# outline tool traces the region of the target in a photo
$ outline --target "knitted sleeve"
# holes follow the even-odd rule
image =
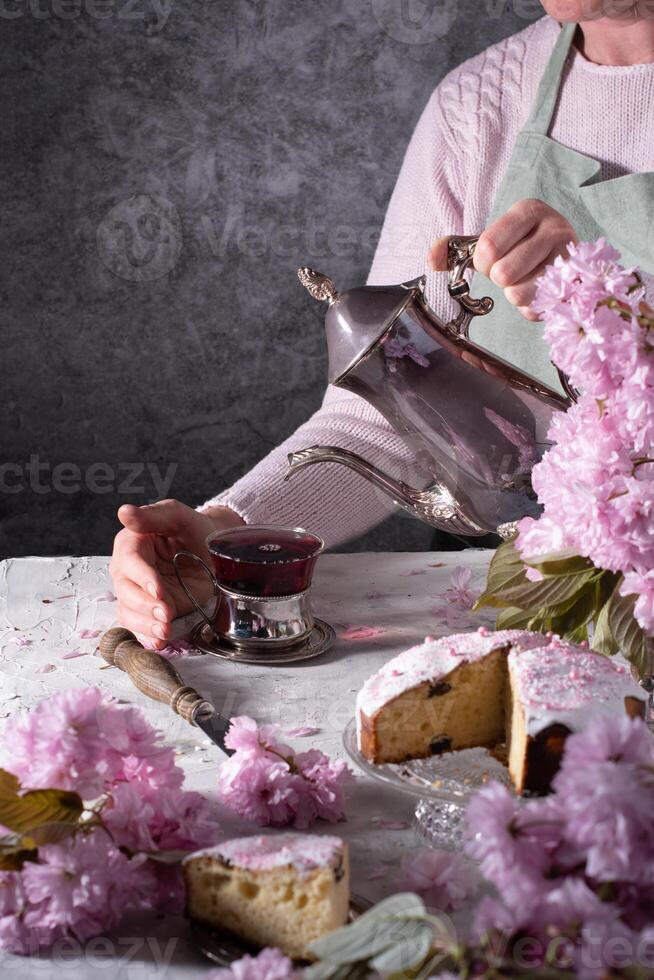
[[[385,419],[367,403],[351,393],[329,386],[321,407],[311,418],[227,490],[204,504],[203,508],[219,505],[233,509],[248,523],[278,523],[304,526],[322,536],[329,548],[361,534],[388,516],[393,508],[392,502],[359,476],[341,465],[321,464],[302,470],[288,482],[284,482],[287,453],[316,444],[330,444],[354,451],[392,475],[411,482],[413,456]],[[454,138],[445,121],[438,87],[422,114],[408,148],[390,203],[369,277],[369,284],[389,284],[410,280],[426,272],[426,253],[436,237],[462,232],[462,207],[464,175]],[[427,291],[431,304],[444,315],[450,311],[444,275],[428,273]]]

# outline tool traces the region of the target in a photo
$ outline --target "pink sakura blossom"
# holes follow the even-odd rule
[[[179,866],[148,860],[156,852],[190,851],[215,843],[218,835],[217,805],[195,792],[182,790],[183,772],[176,766],[172,750],[161,743],[161,736],[136,708],[122,708],[92,688],[64,692],[50,697],[12,726],[5,766],[19,778],[24,788],[60,788],[76,792],[92,802],[103,827],[95,828],[84,820],[74,835],[59,844],[40,845],[35,860],[26,861],[20,873],[0,873],[0,947],[24,955],[52,947],[56,940],[71,935],[80,941],[115,927],[126,912],[140,909],[181,910],[183,899],[183,883]]]
[[[175,764],[173,749],[162,744],[161,734],[152,727],[138,709],[118,707],[95,688],[83,688],[58,693],[42,702],[28,714],[13,722],[5,766],[18,777],[26,788],[54,787],[76,791],[85,799],[97,798],[115,781],[137,781],[156,788],[179,788],[183,780],[183,773]]]
[[[455,910],[461,908],[478,887],[478,878],[471,866],[461,854],[442,850],[424,848],[403,859],[395,883],[399,891],[415,892],[421,896],[430,910]]]
[[[138,784],[120,783],[113,789],[110,802],[103,811],[103,820],[120,846],[140,851],[193,850],[216,843],[217,825],[217,806],[195,791],[176,790],[164,792]]]
[[[613,938],[627,939],[633,952],[641,946],[650,923],[654,897],[654,743],[642,720],[604,717],[593,722],[582,732],[568,737],[562,763],[551,796],[518,804],[502,786],[490,785],[475,795],[468,808],[468,853],[479,860],[482,874],[494,885],[499,896],[485,898],[475,911],[474,928],[478,937],[490,929],[500,930],[508,936],[526,935],[539,942],[542,956],[552,935],[568,936],[566,951],[579,977],[598,980],[612,964],[597,956]]]
[[[226,737],[227,746],[235,750],[233,755],[223,763],[219,776],[219,794],[222,803],[246,819],[261,825],[283,826],[292,825],[300,829],[308,828],[318,818],[334,822],[343,819],[345,806],[344,789],[351,776],[350,771],[342,761],[332,762],[319,750],[313,749],[297,754],[288,746],[277,742],[278,727],[271,725],[258,726],[253,719],[241,716],[233,719]]]
[[[197,655],[198,651],[194,645],[188,641],[182,639],[169,644],[158,653],[167,659],[174,659]]]
[[[145,865],[145,857],[128,858],[110,840],[106,833],[97,830],[87,834],[80,834],[58,845],[40,847],[37,862],[27,862],[20,874],[3,875],[0,887],[2,895],[0,925],[0,945],[14,953],[29,954],[51,946],[58,939],[72,935],[81,942],[116,926],[127,911],[150,908],[154,880]]]
[[[583,393],[568,413],[555,413],[547,438],[554,444],[532,471],[532,483],[544,510],[540,520],[525,518],[519,525],[518,547],[526,561],[536,562],[541,555],[566,549],[590,558],[597,567],[624,574],[621,594],[637,596],[635,616],[645,631],[654,631],[654,408],[654,333],[640,317],[643,292],[632,271],[618,266],[619,253],[601,241],[571,246],[569,259],[558,258],[541,279],[533,308],[544,318],[544,331],[555,361]]]
[[[247,956],[233,963],[230,968],[213,970],[206,976],[204,980],[294,980],[300,976],[295,970],[291,961],[282,954],[280,950],[272,948],[265,948],[255,957]]]
[[[472,569],[465,567],[457,567],[452,570],[450,577],[450,584],[445,593],[448,602],[469,609],[473,606],[476,597],[469,587],[472,577]]]

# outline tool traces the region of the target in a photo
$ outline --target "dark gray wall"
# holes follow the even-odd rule
[[[326,374],[320,312],[294,279],[298,264],[314,264],[347,285],[364,281],[384,211],[412,129],[434,85],[455,65],[534,18],[537,3],[494,0],[180,0],[1,0],[1,87],[0,91],[2,399],[2,554],[107,553],[116,528],[115,509],[123,501],[142,503],[167,494],[195,503],[232,482],[319,406]],[[430,529],[398,517],[366,538],[368,548],[420,548],[429,544]],[[171,467],[172,483],[163,489],[152,476]]]

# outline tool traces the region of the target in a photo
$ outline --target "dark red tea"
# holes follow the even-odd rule
[[[207,539],[207,546],[212,557],[216,578],[221,585],[231,591],[259,597],[282,596],[294,595],[307,589],[310,585],[316,561],[325,544],[319,537],[304,530],[272,526],[245,526],[218,532]]]

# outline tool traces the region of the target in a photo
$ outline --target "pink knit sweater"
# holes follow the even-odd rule
[[[386,215],[381,238],[368,280],[370,284],[389,284],[413,279],[426,271],[426,254],[431,243],[441,235],[477,233],[484,228],[516,139],[526,120],[559,30],[558,24],[547,16],[518,33],[486,50],[447,75],[432,94],[413,135]],[[330,386],[319,411],[232,487],[204,505],[227,505],[249,522],[301,525],[322,535],[330,547],[362,533],[389,515],[393,504],[363,479],[342,466],[330,464],[306,468],[284,484],[288,452],[316,444],[332,444],[353,450],[392,474],[411,482],[411,455],[383,417],[362,399]],[[654,63],[627,67],[601,67],[588,62],[576,51],[568,63],[551,136],[561,144],[600,160],[604,179],[654,169],[654,145],[645,126],[654,108]],[[427,273],[427,293],[431,305],[442,314],[451,308],[443,274]],[[539,329],[533,325],[525,322],[525,329]]]

